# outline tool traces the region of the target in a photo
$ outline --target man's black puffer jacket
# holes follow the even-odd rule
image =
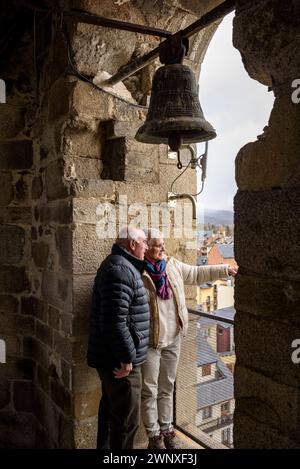
[[[120,366],[120,362],[131,363],[136,366],[142,364],[146,359],[149,336],[149,309],[147,296],[141,277],[144,264],[143,262],[115,244],[112,249],[112,253],[105,259],[98,270],[94,283],[90,323],[90,329],[88,349],[88,365],[95,368]]]

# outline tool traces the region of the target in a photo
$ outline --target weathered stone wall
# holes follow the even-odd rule
[[[300,76],[300,62],[298,53],[300,45],[300,16],[299,1],[284,2],[265,0],[252,2],[238,1],[234,24],[234,45],[240,50],[246,69],[252,77],[272,87],[276,98],[268,126],[258,141],[248,144],[239,151],[236,163],[236,178],[239,189],[235,199],[235,253],[240,269],[236,284],[235,297],[237,310],[235,332],[237,364],[235,370],[235,386],[236,408],[234,423],[234,444],[236,448],[291,448],[300,446],[300,415],[299,410],[300,366],[292,362],[292,341],[300,337],[299,304],[300,271],[299,254],[300,186],[299,172],[300,140],[300,105],[292,102],[292,81]]]
[[[1,365],[0,420],[0,447],[68,447],[72,445],[72,435],[67,435],[72,411],[70,368],[72,348],[71,338],[72,288],[71,239],[70,223],[72,218],[70,190],[63,180],[63,161],[60,151],[60,131],[65,119],[64,114],[67,110],[68,97],[64,92],[55,103],[52,95],[56,85],[56,78],[62,73],[61,64],[55,55],[57,48],[63,54],[57,33],[57,17],[42,13],[34,13],[30,10],[15,8],[11,5],[11,10],[16,22],[17,40],[9,42],[8,61],[1,63],[1,78],[5,80],[7,89],[7,104],[0,104],[0,174],[1,184],[0,211],[1,315],[0,333],[7,346],[7,363]],[[1,33],[5,36],[6,31],[2,26]]]
[[[14,55],[5,68],[2,64],[0,75],[6,82],[7,103],[0,104],[0,183],[1,187],[0,204],[0,313],[1,317],[0,324],[1,338],[5,340],[7,353],[6,364],[1,364],[0,395],[0,438],[1,446],[35,446],[37,422],[33,414],[32,395],[33,391],[32,382],[35,372],[35,364],[31,353],[27,353],[29,339],[34,334],[35,322],[29,304],[33,301],[32,292],[36,287],[30,274],[31,252],[31,229],[32,221],[31,194],[34,171],[35,150],[30,134],[35,111],[34,80],[32,72],[26,74],[26,70],[33,70],[32,57],[29,53],[30,37],[25,35]],[[40,303],[35,303],[35,311],[40,311]]]

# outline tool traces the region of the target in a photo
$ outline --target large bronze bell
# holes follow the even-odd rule
[[[149,108],[145,123],[139,129],[135,137],[137,141],[153,144],[168,144],[173,151],[178,151],[181,144],[195,143],[209,140],[216,137],[216,132],[210,123],[205,120],[199,101],[195,76],[192,70],[187,66],[179,63],[162,66],[156,71],[153,78],[152,89]]]

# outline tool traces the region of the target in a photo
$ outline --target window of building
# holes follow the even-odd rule
[[[221,405],[221,415],[228,415],[230,412],[230,402],[228,401],[222,404]]]
[[[223,445],[224,444],[226,444],[230,443],[231,430],[229,426],[228,428],[227,428],[223,430],[222,431],[221,436]]]
[[[203,376],[207,376],[211,375],[211,364],[205,364],[207,365],[203,365],[202,368],[202,376],[205,377]]]
[[[209,418],[212,417],[212,406],[207,407],[203,408],[202,413],[202,419],[204,420]]]

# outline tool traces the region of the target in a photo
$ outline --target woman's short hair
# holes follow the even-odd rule
[[[150,241],[153,239],[158,239],[162,237],[163,237],[163,233],[159,230],[155,228],[151,228],[151,229],[144,230],[145,233],[149,242]]]

